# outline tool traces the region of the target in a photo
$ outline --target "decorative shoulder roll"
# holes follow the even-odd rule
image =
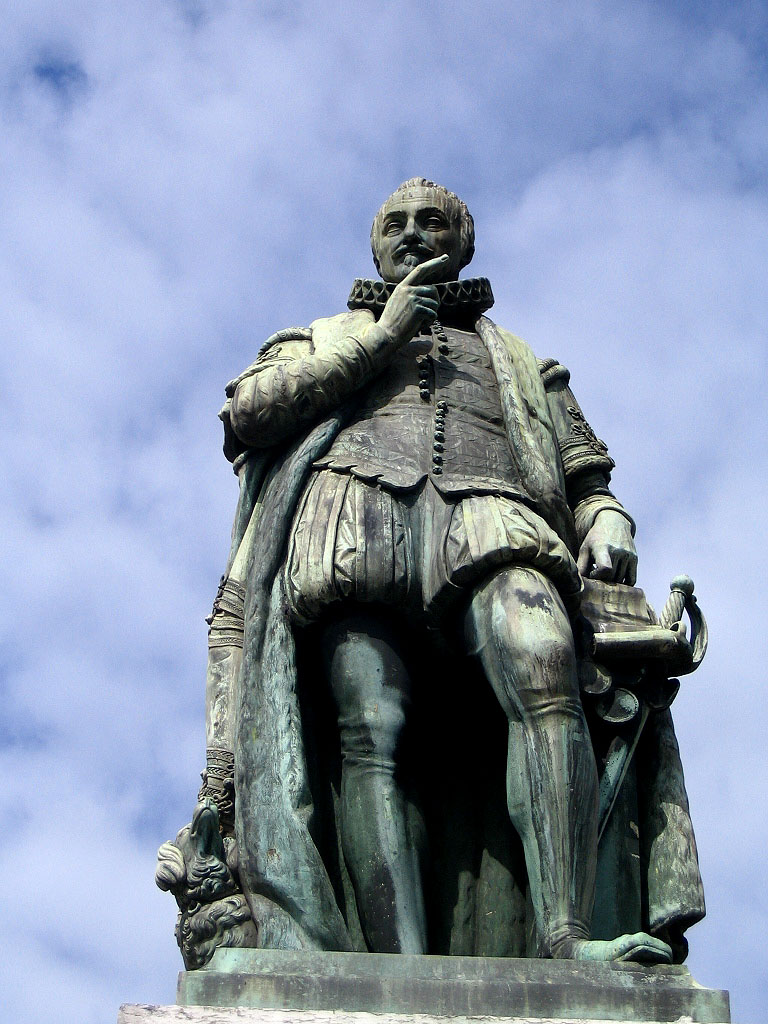
[[[238,385],[244,380],[253,375],[270,352],[275,346],[286,342],[301,341],[312,342],[312,328],[290,327],[277,332],[268,338],[260,348],[256,360],[252,363],[238,376],[226,384],[225,393],[229,399],[233,396]]]
[[[553,384],[561,380],[566,386],[570,379],[570,371],[556,359],[551,358],[538,361],[539,370],[545,389],[547,389]]]
[[[255,374],[274,351],[275,346],[287,342],[305,341],[311,345],[312,337],[312,328],[292,327],[277,332],[268,338],[261,347],[256,359],[238,376],[228,382],[225,388],[226,400],[218,415],[224,426],[224,455],[233,465],[234,471],[238,472],[243,458],[247,453],[247,446],[238,438],[233,429],[231,419],[232,399],[239,384]]]

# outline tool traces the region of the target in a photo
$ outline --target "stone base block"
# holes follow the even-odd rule
[[[649,966],[627,963],[579,963],[574,961],[241,949],[219,949],[206,969],[180,974],[177,996],[179,1007],[230,1007],[246,1009],[325,1012],[322,1021],[341,1020],[336,1014],[344,1010],[344,1024],[353,1024],[349,1015],[384,1014],[389,1024],[396,1019],[417,1017],[425,1024],[437,1019],[498,1018],[509,1020],[675,1022],[683,1018],[692,1024],[727,1024],[730,1020],[728,993],[700,987],[684,966]],[[265,1014],[255,1018],[267,1024]],[[286,1017],[273,1024],[288,1022]]]
[[[198,1007],[140,1005],[125,1005],[120,1008],[117,1024],[598,1024],[595,1020],[554,1018],[486,1017],[450,1017],[421,1014],[411,1015],[360,1013],[350,1013],[343,1011],[298,1011],[240,1008]],[[623,1022],[600,1021],[599,1024],[627,1024]],[[684,1018],[680,1024],[688,1024]]]

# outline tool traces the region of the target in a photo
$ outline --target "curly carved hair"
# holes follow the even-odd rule
[[[377,271],[380,270],[377,248],[377,239],[380,233],[387,205],[393,198],[416,189],[435,192],[435,198],[441,200],[440,204],[451,219],[460,221],[462,253],[461,267],[467,266],[472,260],[475,249],[475,232],[473,219],[465,203],[455,194],[443,186],[423,177],[413,177],[402,183],[384,202],[374,218],[371,230],[371,243],[373,258]]]

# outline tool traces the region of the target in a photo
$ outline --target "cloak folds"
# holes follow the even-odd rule
[[[212,618],[208,681],[208,745],[234,752],[235,823],[241,884],[259,931],[259,944],[266,948],[365,949],[352,889],[344,864],[337,827],[339,756],[335,722],[325,684],[290,623],[282,570],[293,516],[314,461],[325,453],[353,410],[351,402],[327,416],[282,451],[248,451],[235,460],[241,488],[229,562]],[[428,854],[423,868],[430,952],[506,956],[535,955],[535,938],[521,845],[508,820],[504,789],[507,728],[489,687],[469,662],[443,663],[438,655],[426,655],[415,677],[418,685],[405,753],[413,768],[412,828],[426,830]],[[703,895],[679,756],[668,711],[651,717],[601,843],[593,935],[599,938],[645,929],[671,942],[678,962],[685,957],[684,929],[704,915]],[[577,543],[573,517],[565,498],[565,478],[538,365],[527,345],[481,316],[476,328],[488,349],[497,379],[510,447],[533,506],[574,551]],[[357,317],[366,323],[373,315],[362,311],[314,323],[310,337],[316,350]],[[242,626],[236,596],[243,596]]]

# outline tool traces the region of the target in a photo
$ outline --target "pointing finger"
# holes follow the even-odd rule
[[[404,279],[402,283],[410,285],[418,284],[429,280],[430,276],[445,266],[449,259],[448,253],[443,255],[429,260],[415,267]]]

